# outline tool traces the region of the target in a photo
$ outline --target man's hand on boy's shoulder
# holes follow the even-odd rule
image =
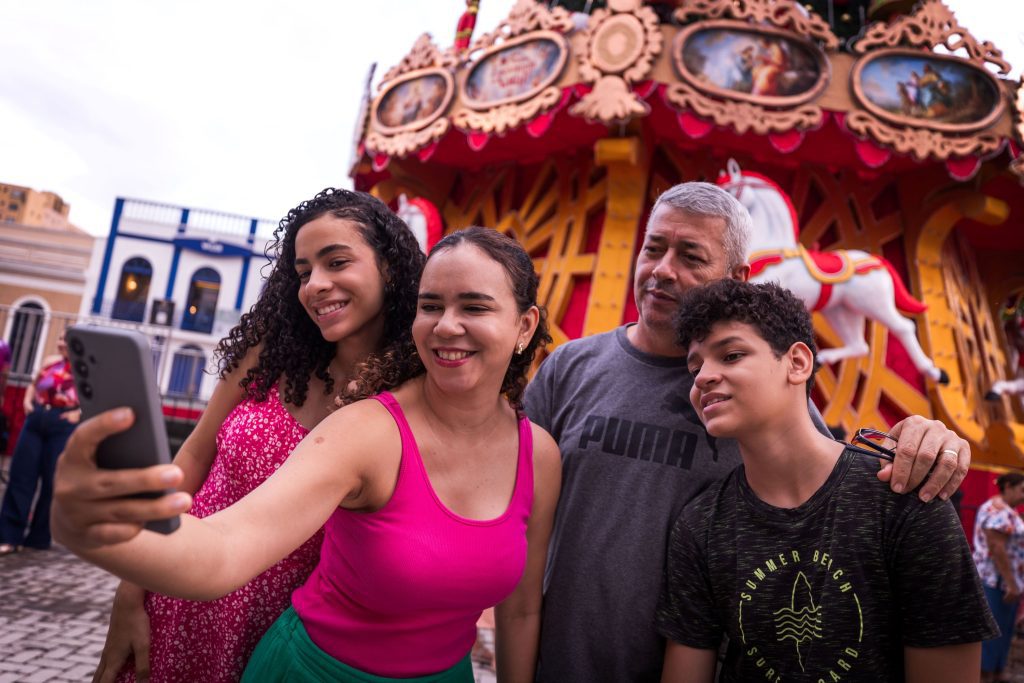
[[[969,443],[939,421],[926,419],[920,416],[911,416],[894,425],[888,432],[897,439],[896,458],[893,463],[886,463],[878,473],[879,480],[889,482],[893,492],[902,493],[913,490],[928,478],[918,493],[922,501],[929,501],[937,495],[943,500],[947,500],[959,487],[963,481],[970,465],[971,455]]]

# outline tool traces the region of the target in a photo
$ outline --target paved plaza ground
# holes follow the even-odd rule
[[[0,683],[42,683],[46,681],[90,681],[97,665],[105,638],[109,608],[117,580],[105,572],[80,560],[61,547],[48,551],[25,551],[0,558]],[[478,683],[495,683],[493,672],[475,663]],[[490,632],[483,639],[493,641]]]

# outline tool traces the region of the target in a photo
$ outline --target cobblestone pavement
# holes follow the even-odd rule
[[[27,550],[0,558],[0,683],[58,681],[90,681],[104,643],[108,610],[117,581],[101,570],[81,561],[61,547],[48,551]]]
[[[104,643],[109,608],[117,582],[111,575],[80,560],[62,547],[47,551],[27,550],[0,558],[0,683],[42,683],[46,681],[91,681]],[[478,683],[495,683],[494,673],[490,668],[474,661]],[[481,640],[493,649],[493,633],[484,630]]]

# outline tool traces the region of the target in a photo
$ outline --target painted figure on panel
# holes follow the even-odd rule
[[[399,84],[385,94],[378,109],[378,120],[382,125],[393,128],[408,125],[434,114],[444,101],[448,85],[440,75],[425,75]]]
[[[819,80],[820,69],[812,53],[802,46],[783,37],[730,29],[708,29],[699,31],[685,41],[682,50],[683,63],[686,70],[700,81],[712,87],[760,96],[777,97],[795,96],[807,91]]]
[[[985,118],[998,103],[998,93],[986,77],[967,65],[952,61],[902,54],[892,54],[873,59],[865,65],[860,77],[860,87],[864,97],[871,103],[891,114],[949,124],[968,124]]]
[[[470,73],[465,84],[465,93],[471,99],[485,104],[521,96],[541,86],[552,77],[559,64],[562,48],[554,41],[541,38],[524,42],[496,52],[483,58]]]

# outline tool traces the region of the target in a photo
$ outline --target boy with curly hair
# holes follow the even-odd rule
[[[744,463],[686,507],[673,528],[657,621],[660,632],[669,639],[662,681],[708,683],[714,678],[717,651],[725,635],[729,641],[719,681],[906,681],[962,683],[979,680],[980,642],[999,633],[987,608],[960,522],[949,502],[922,503],[917,496],[898,496],[876,478],[877,464],[866,452],[822,436],[808,417],[807,400],[817,365],[811,318],[800,301],[779,285],[722,280],[688,292],[681,301],[676,330],[694,380],[689,398],[710,435],[736,439]]]

